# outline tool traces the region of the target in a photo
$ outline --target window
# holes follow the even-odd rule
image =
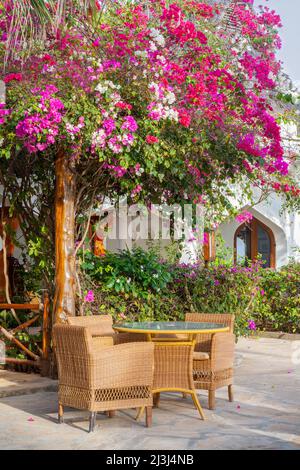
[[[243,264],[247,259],[251,259],[251,231],[249,227],[245,225],[244,227],[240,228],[238,233],[236,237],[236,255],[237,261],[239,264]]]
[[[235,254],[235,262],[246,265],[248,260],[255,261],[258,257],[262,260],[264,268],[275,268],[276,263],[275,258],[275,239],[272,230],[264,224],[256,219],[253,219],[250,223],[242,224],[237,230],[235,234],[234,244]]]

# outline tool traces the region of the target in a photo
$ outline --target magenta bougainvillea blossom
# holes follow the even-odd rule
[[[156,137],[151,135],[147,135],[146,138],[147,143],[150,144],[154,144],[159,142],[159,139]]]
[[[85,296],[84,299],[85,302],[90,303],[94,302],[95,298],[94,297],[94,292],[93,290],[89,290]]]
[[[0,125],[5,123],[6,122],[6,118],[10,113],[11,112],[7,109],[6,108],[5,103],[0,103]]]
[[[236,221],[240,223],[245,223],[250,222],[253,218],[253,214],[251,212],[247,211],[243,211],[243,212],[237,215],[236,217]]]
[[[254,320],[249,320],[248,323],[248,329],[252,331],[256,331],[257,327],[256,329],[256,324]]]
[[[30,153],[42,152],[47,149],[50,145],[54,144],[59,133],[59,126],[62,121],[64,108],[64,105],[60,99],[56,98],[57,88],[52,85],[48,85],[44,89],[38,88],[32,89],[31,92],[33,95],[38,97],[38,104],[39,112],[31,113],[28,111],[24,111],[25,118],[19,121],[16,127],[16,136],[24,142],[24,146],[28,151]]]

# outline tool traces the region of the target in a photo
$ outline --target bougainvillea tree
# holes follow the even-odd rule
[[[7,89],[6,102],[0,103],[0,131],[1,181],[7,188],[11,204],[23,215],[24,234],[32,235],[25,219],[33,216],[28,209],[33,198],[40,218],[37,235],[43,240],[41,251],[47,244],[50,255],[55,238],[56,254],[55,310],[57,320],[75,313],[75,219],[93,206],[99,196],[129,195],[133,200],[160,201],[162,197],[169,202],[187,201],[226,206],[229,183],[247,181],[297,197],[300,191],[289,180],[289,161],[285,158],[278,124],[272,108],[280,67],[274,52],[281,45],[278,33],[281,18],[265,6],[255,12],[250,1],[238,2],[233,15],[239,30],[229,27],[223,17],[225,5],[187,0],[147,0],[135,2],[129,0],[42,2],[49,18],[41,20],[43,10],[35,14],[29,6],[35,2],[2,1],[0,12],[0,53],[4,64],[3,77]]]

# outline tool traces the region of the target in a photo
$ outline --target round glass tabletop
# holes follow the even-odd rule
[[[126,322],[114,325],[113,328],[118,331],[135,332],[154,334],[157,333],[161,334],[164,333],[191,333],[189,334],[198,333],[205,333],[224,332],[229,331],[229,327],[222,324],[217,323],[199,322],[186,322],[182,321],[166,322],[133,322],[132,323]]]

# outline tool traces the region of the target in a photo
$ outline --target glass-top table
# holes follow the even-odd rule
[[[219,332],[225,332],[229,331],[229,327],[221,324],[216,323],[198,322],[185,322],[181,321],[167,322],[162,322],[159,321],[155,322],[126,322],[114,325],[113,328],[118,331],[123,332],[141,333],[150,334],[185,334],[193,335],[198,334],[204,333],[211,334]]]
[[[179,392],[185,395],[189,394],[202,419],[204,419],[204,414],[196,393],[193,377],[193,357],[197,336],[200,334],[214,335],[215,334],[229,332],[230,328],[222,324],[201,322],[184,322],[180,321],[168,322],[126,322],[114,325],[113,328],[120,333],[130,333],[134,334],[139,333],[137,341],[141,341],[141,334],[145,334],[145,340],[151,341],[155,343],[154,354],[154,372],[153,389],[154,403],[157,405],[159,401],[160,392]],[[144,409],[142,408],[139,413],[137,419],[143,413]],[[204,360],[211,360],[205,357]]]

